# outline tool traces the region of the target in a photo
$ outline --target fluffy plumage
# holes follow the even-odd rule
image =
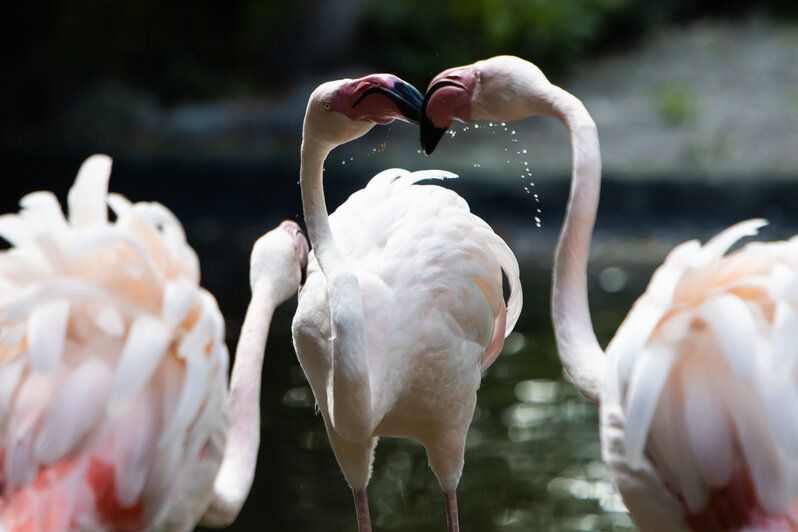
[[[111,162],[107,156],[93,156],[84,163],[68,196],[69,214],[65,216],[52,192],[37,192],[22,198],[20,213],[0,216],[0,235],[13,246],[0,253],[0,514],[0,529],[5,531],[128,530],[190,530],[206,508],[225,443],[228,355],[224,342],[224,323],[214,298],[199,286],[198,258],[186,242],[183,229],[174,215],[159,203],[132,203],[120,195],[107,193]],[[109,205],[116,219],[108,220]]]
[[[752,220],[732,226],[702,246],[693,240],[674,248],[657,272],[608,347],[608,384],[602,397],[605,459],[612,465],[618,486],[642,527],[654,527],[646,518],[651,500],[637,493],[637,474],[654,474],[665,488],[661,498],[674,498],[669,506],[685,506],[668,518],[674,530],[686,525],[695,530],[723,530],[721,516],[728,507],[736,507],[734,514],[725,518],[731,526],[798,530],[798,350],[794,347],[798,320],[798,237],[783,242],[751,243],[727,255],[726,250],[740,238],[755,234],[764,221]]]
[[[432,184],[415,184],[424,179],[457,177],[446,172],[428,171],[412,173],[392,168],[375,176],[364,189],[356,192],[329,217],[336,243],[358,277],[365,314],[366,349],[371,380],[379,386],[374,392],[375,406],[384,416],[373,436],[383,435],[412,437],[430,447],[447,427],[455,428],[469,423],[481,371],[492,363],[520,314],[522,300],[517,261],[511,251],[484,221],[471,213],[465,200],[450,190]],[[327,408],[326,391],[329,367],[329,307],[324,276],[311,251],[307,281],[301,292],[293,327],[298,354],[324,414]],[[446,470],[448,490],[459,477],[462,457],[453,455]],[[511,292],[506,307],[501,290],[503,270],[509,281]],[[369,471],[359,471],[355,476],[362,482]],[[434,420],[434,426],[426,426],[422,419]]]

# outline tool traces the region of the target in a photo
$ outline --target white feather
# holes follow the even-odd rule
[[[51,400],[34,443],[34,452],[38,461],[45,464],[53,463],[72,453],[79,442],[84,438],[103,412],[110,389],[112,373],[108,367],[96,358],[90,358],[66,376]]]
[[[155,409],[152,400],[152,394],[142,394],[140,400],[135,402],[123,415],[115,426],[113,444],[113,461],[115,470],[116,492],[120,506],[129,507],[133,505],[141,494],[151,470],[155,448],[157,429],[154,414]]]
[[[119,309],[115,305],[107,304],[101,307],[94,315],[94,324],[107,335],[114,337],[119,337],[123,335],[125,331],[125,324],[124,319]]]
[[[749,378],[754,372],[757,347],[758,332],[752,315],[745,303],[739,298],[730,294],[724,294],[719,297],[711,299],[703,304],[696,312],[712,329],[731,367],[740,378],[745,379]]]
[[[0,317],[0,324],[16,320],[28,315],[37,307],[59,299],[76,301],[85,299],[112,302],[111,295],[102,288],[91,282],[78,279],[56,279],[51,281],[43,281],[27,288],[12,302],[5,308],[5,314]]]
[[[648,346],[643,350],[635,364],[631,376],[626,401],[627,427],[625,447],[631,464],[639,464],[643,458],[643,454],[652,420],[664,386],[675,358],[675,353],[672,346],[658,342]]]
[[[90,157],[84,162],[79,170],[74,184],[68,193],[67,200],[69,208],[69,221],[71,226],[76,229],[81,229],[96,224],[103,224],[107,222],[107,194],[112,162],[110,157],[98,154]]]
[[[202,304],[199,318],[192,329],[186,334],[180,343],[178,349],[178,355],[184,358],[205,349],[212,340],[215,339],[216,327],[217,322],[215,316],[220,313],[215,301],[212,297],[201,297]]]
[[[19,246],[27,244],[33,237],[30,226],[20,216],[13,214],[0,215],[0,236],[14,246]]]
[[[195,418],[204,399],[209,379],[209,364],[203,351],[185,357],[185,369],[181,394],[173,416],[168,425],[168,429],[163,432],[159,445],[163,445],[176,437],[184,437],[186,430]]]
[[[39,305],[30,313],[27,323],[27,342],[31,366],[34,371],[42,373],[53,373],[59,365],[64,347],[69,316],[70,304],[68,300],[56,300]]]
[[[15,324],[7,324],[2,335],[2,346],[7,349],[10,349],[17,346],[25,337],[27,326],[27,321],[21,321]]]
[[[730,403],[729,411],[737,428],[737,432],[748,467],[759,499],[765,509],[770,512],[779,513],[784,512],[792,502],[790,471],[786,466],[786,456],[775,444],[774,434],[767,422],[767,417],[760,402],[751,390],[745,386],[741,386],[732,394],[726,395]]]
[[[54,377],[35,373],[29,373],[22,382],[13,404],[13,408],[6,433],[5,466],[4,473],[11,484],[23,485],[31,483],[38,471],[38,463],[33,452],[33,442],[35,429],[51,399],[55,382]]]
[[[167,325],[171,327],[177,327],[186,317],[191,309],[200,303],[200,299],[197,285],[181,275],[176,280],[165,283],[164,298],[162,312],[162,318]]]
[[[149,379],[164,355],[172,339],[171,330],[160,320],[146,314],[138,317],[132,324],[118,365],[111,395],[107,409],[108,415],[112,417],[118,417],[127,411],[141,389]]]
[[[0,431],[2,431],[8,417],[12,411],[10,407],[12,399],[17,391],[25,364],[25,360],[23,356],[18,356],[0,365],[0,405],[4,405],[0,410]]]
[[[726,485],[732,474],[734,443],[722,399],[725,394],[723,386],[713,385],[713,381],[718,379],[717,371],[706,367],[704,363],[698,362],[691,365],[690,370],[682,372],[682,386],[684,397],[684,416],[689,443],[695,458],[694,462],[704,481],[712,487],[718,488]]]
[[[773,266],[771,273],[768,294],[773,301],[798,301],[798,273],[784,264],[778,263]]]
[[[696,256],[698,260],[691,266],[698,268],[706,265],[713,261],[720,259],[733,244],[745,237],[757,235],[760,228],[768,224],[767,220],[761,219],[752,219],[737,223],[729,227],[706,242],[702,248],[700,256]]]
[[[798,333],[798,313],[793,306],[785,302],[776,303],[770,342],[769,370],[776,379],[792,381],[792,386],[798,386],[791,378],[792,371],[798,366],[798,342],[795,337]]]

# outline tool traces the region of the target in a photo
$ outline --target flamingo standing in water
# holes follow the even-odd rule
[[[798,263],[798,237],[783,242],[751,243],[730,254],[727,249],[740,239],[755,234],[765,222],[756,219],[733,225],[703,245],[691,240],[672,250],[603,353],[593,332],[587,299],[586,272],[590,240],[598,203],[601,167],[597,128],[580,100],[549,82],[536,66],[517,57],[501,56],[443,72],[433,79],[425,97],[421,144],[429,154],[452,122],[482,119],[510,121],[544,113],[561,121],[570,133],[573,155],[572,181],[565,220],[556,249],[552,298],[552,315],[560,360],[582,394],[600,405],[602,454],[636,524],[643,531],[695,530],[705,532],[743,530],[798,531]]]
[[[97,154],[84,162],[68,195],[69,214],[67,219],[52,192],[35,192],[21,199],[21,212],[0,217],[0,235],[12,245],[0,253],[0,531],[15,532],[191,530],[205,513],[205,523],[217,526],[233,522],[251,487],[259,440],[260,367],[272,310],[297,290],[308,247],[295,222],[286,222],[260,239],[253,251],[251,277],[253,294],[236,353],[231,387],[228,393],[228,354],[224,342],[224,322],[214,297],[199,286],[198,258],[186,242],[182,225],[169,210],[157,203],[132,203],[119,194],[108,194],[111,159]],[[109,205],[117,219],[108,220]]]
[[[319,406],[335,456],[354,494],[359,531],[371,531],[366,491],[378,436],[408,437],[424,444],[430,465],[445,493],[449,531],[459,530],[455,491],[463,468],[465,438],[474,410],[481,372],[494,361],[520,313],[521,295],[517,261],[511,251],[483,220],[470,213],[467,203],[454,192],[437,186],[415,184],[422,179],[454,177],[444,172],[391,170],[380,173],[328,217],[322,186],[323,161],[334,147],[364,135],[377,123],[418,119],[422,95],[393,75],[382,74],[324,83],[311,94],[304,121],[300,179],[306,225],[313,250],[292,327],[297,354]],[[506,306],[502,290],[502,270],[508,277],[511,293]]]

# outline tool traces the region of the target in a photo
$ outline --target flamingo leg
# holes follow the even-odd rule
[[[353,491],[359,532],[370,532],[372,531],[369,512],[366,488],[354,489]]]
[[[445,496],[448,528],[448,532],[459,532],[459,523],[456,490],[450,490],[445,492]]]

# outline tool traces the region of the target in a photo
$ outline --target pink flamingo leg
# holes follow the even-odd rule
[[[459,523],[456,492],[455,490],[445,491],[446,508],[447,512],[448,532],[459,532]]]
[[[369,512],[367,494],[365,488],[353,490],[359,532],[370,532],[372,531]]]

